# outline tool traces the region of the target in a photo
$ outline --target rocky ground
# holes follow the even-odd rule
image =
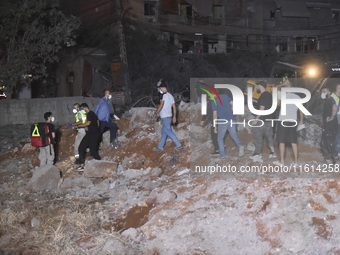
[[[180,104],[178,125],[173,128],[185,148],[181,151],[174,151],[174,144],[169,140],[163,152],[151,151],[158,144],[161,125],[150,117],[155,110],[150,108],[133,109],[118,121],[120,148],[114,150],[107,144],[109,132],[104,133],[103,142],[100,149],[101,161],[97,161],[88,156],[84,173],[76,172],[72,150],[75,134],[69,126],[58,127],[58,160],[54,166],[39,168],[38,150],[30,146],[28,136],[29,126],[6,127],[1,129],[0,170],[1,207],[0,212],[0,254],[292,254],[340,254],[340,215],[340,185],[336,173],[278,175],[272,174],[251,175],[242,173],[222,174],[197,173],[192,169],[195,165],[222,164],[236,166],[258,166],[272,163],[275,159],[268,159],[269,149],[264,148],[262,161],[254,161],[249,158],[253,149],[253,139],[249,128],[239,128],[238,133],[246,149],[245,157],[239,158],[237,148],[227,136],[227,159],[210,156],[212,148],[209,138],[209,126],[200,126],[199,105]],[[317,166],[322,159],[318,145],[320,130],[317,124],[308,121],[299,142],[300,164]],[[290,149],[287,154],[287,163],[293,161]]]

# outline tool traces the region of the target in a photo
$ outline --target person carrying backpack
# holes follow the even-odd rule
[[[47,145],[39,147],[39,154],[40,166],[47,165],[52,165],[54,164],[55,154],[53,144],[54,144],[55,134],[55,128],[53,124],[51,123],[56,119],[52,116],[52,112],[46,112],[44,115],[45,123],[48,127],[48,133],[46,134],[50,139],[50,143]]]

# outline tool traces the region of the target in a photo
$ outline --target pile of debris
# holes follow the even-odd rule
[[[194,175],[189,164],[222,162],[219,158],[210,155],[212,148],[209,138],[210,126],[200,126],[200,105],[181,103],[178,110],[178,124],[172,128],[184,146],[183,151],[175,152],[173,143],[169,139],[162,153],[152,151],[159,141],[161,126],[159,121],[152,119],[155,108],[133,108],[118,121],[120,146],[116,151],[109,146],[109,132],[104,133],[100,150],[101,162],[87,157],[84,173],[76,172],[72,154],[75,132],[66,125],[58,129],[58,162],[53,166],[38,167],[38,151],[24,139],[9,151],[0,155],[0,188],[2,192],[0,218],[0,253],[9,254],[194,254],[225,254],[226,249],[231,254],[247,253],[251,254],[322,253],[336,254],[340,252],[338,247],[340,232],[335,223],[339,220],[340,186],[337,179],[317,178],[239,178],[214,175]],[[237,131],[242,142],[248,150],[243,158],[238,157],[236,147],[228,136],[226,142],[228,156],[224,163],[239,165],[259,165],[263,163],[250,161],[249,157],[252,152],[252,134],[246,127]],[[299,146],[301,162],[315,162],[322,158],[317,147],[300,142]],[[269,149],[262,154],[269,154]]]

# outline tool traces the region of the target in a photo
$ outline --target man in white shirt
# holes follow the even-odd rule
[[[297,126],[303,124],[303,114],[298,108],[295,104],[286,104],[286,115],[282,115],[282,109],[281,109],[279,117],[280,122],[279,122],[277,130],[277,142],[279,143],[280,155],[280,162],[273,162],[276,164],[280,164],[284,165],[285,161],[285,149],[286,143],[290,143],[292,147],[294,156],[294,164],[298,165],[298,158],[297,135]],[[300,96],[292,93],[287,93],[286,96],[287,99],[300,99]],[[292,87],[292,85],[288,79],[283,86],[288,87]],[[298,123],[298,113],[299,111],[300,119]],[[284,126],[282,125],[282,121],[284,121]]]
[[[162,134],[161,139],[158,145],[158,146],[153,149],[155,151],[162,151],[165,144],[168,136],[172,139],[176,146],[174,150],[178,150],[182,149],[182,146],[175,134],[173,132],[171,128],[171,123],[176,123],[176,107],[175,103],[174,98],[167,90],[167,86],[165,82],[160,83],[160,90],[163,95],[159,106],[153,117],[156,118],[156,117],[159,112],[162,123]]]

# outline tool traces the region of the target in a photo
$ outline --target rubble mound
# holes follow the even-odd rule
[[[339,219],[340,187],[338,179],[324,178],[242,178],[200,175],[193,175],[190,165],[194,159],[195,164],[220,162],[219,157],[211,156],[212,146],[206,135],[210,133],[210,125],[201,126],[200,105],[181,103],[178,109],[178,123],[172,127],[184,147],[182,151],[175,151],[173,143],[169,138],[162,152],[153,151],[160,139],[161,127],[159,120],[152,119],[153,108],[133,109],[118,121],[120,147],[116,150],[109,145],[110,131],[104,132],[100,150],[101,161],[94,160],[91,156],[87,156],[84,172],[75,172],[73,152],[75,133],[69,126],[58,127],[57,136],[57,163],[51,167],[39,167],[37,148],[31,147],[27,137],[1,149],[0,166],[1,209],[0,214],[0,254],[227,254],[262,254],[340,254],[339,243],[340,231],[336,224]],[[253,136],[248,128],[238,128],[238,134],[246,149],[244,157],[239,158],[236,146],[228,136],[226,140],[226,152],[228,156],[224,163],[239,165],[259,165],[263,163],[249,160],[253,147]],[[299,141],[300,162],[314,164],[322,159],[319,149],[309,142]],[[288,151],[286,158],[291,161],[292,155]],[[268,156],[269,150],[264,148],[263,155]],[[264,163],[273,162],[264,156]]]

